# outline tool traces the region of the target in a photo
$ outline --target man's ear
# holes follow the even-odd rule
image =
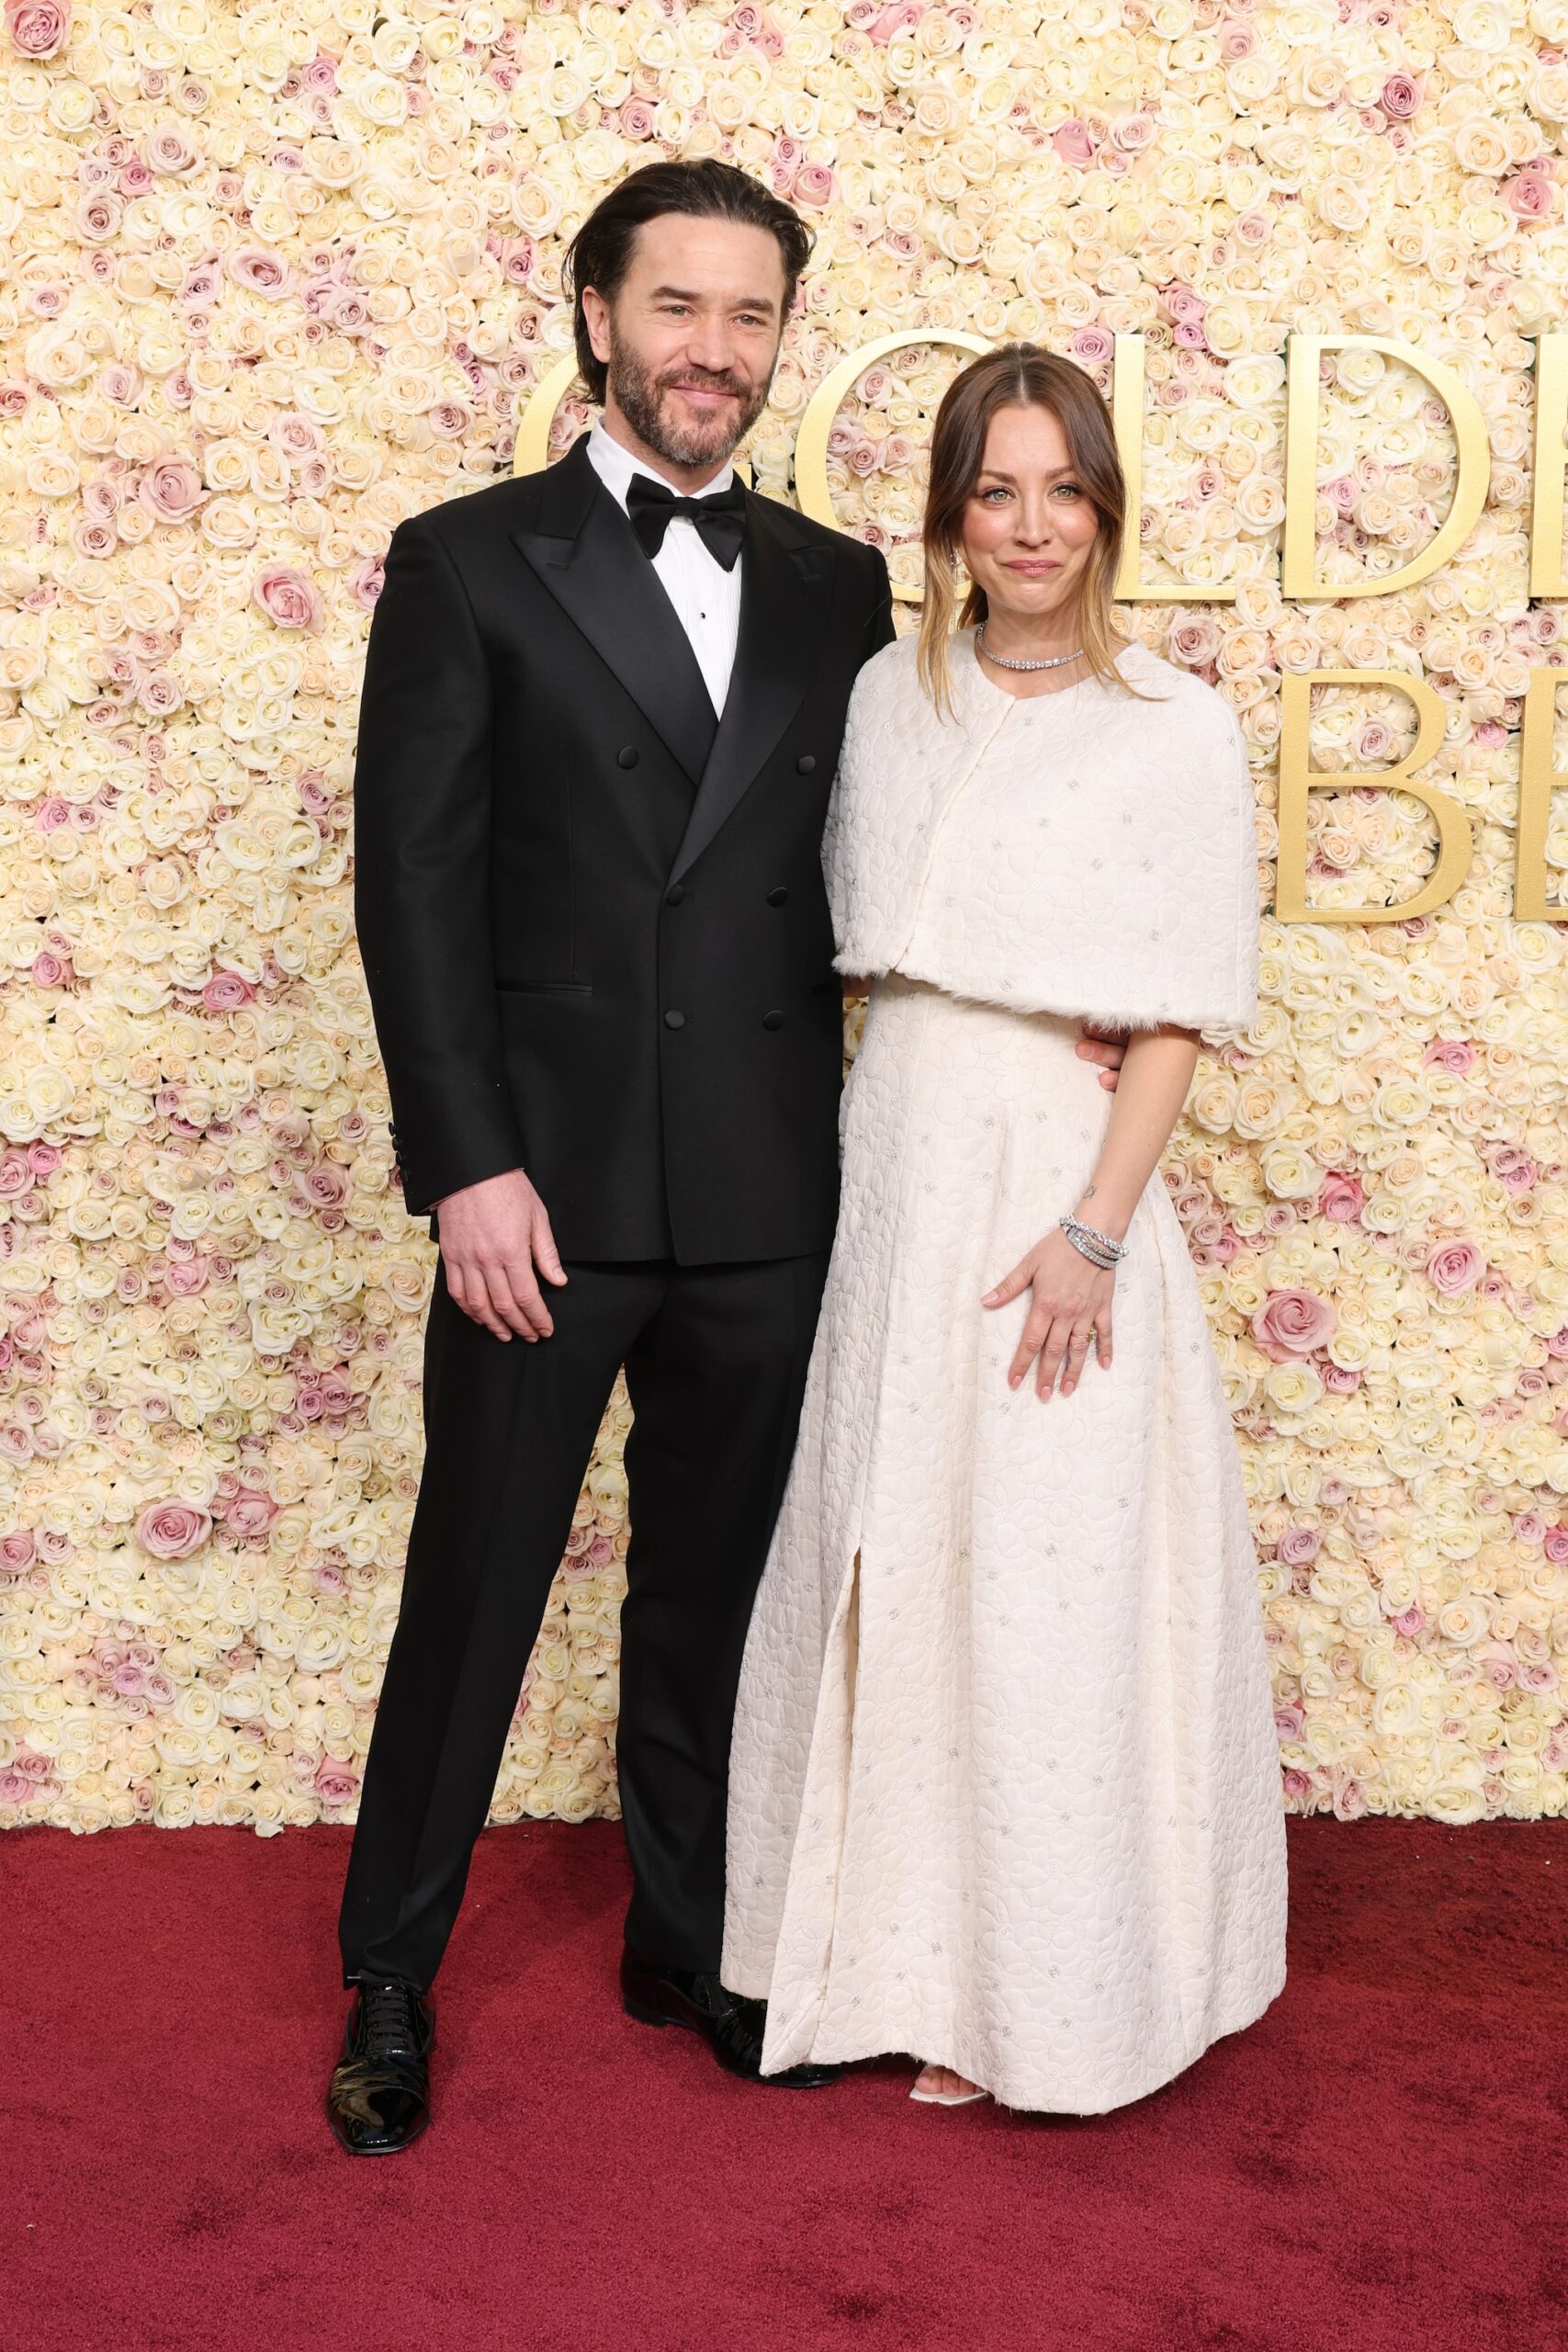
[[[581,290],[582,311],[592,352],[598,360],[607,363],[610,356],[610,319],[609,307],[595,288],[585,286]]]

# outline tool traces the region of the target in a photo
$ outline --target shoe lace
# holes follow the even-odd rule
[[[362,2041],[367,2051],[412,2048],[416,2038],[413,1996],[409,1987],[400,1981],[362,1982],[360,1986]]]

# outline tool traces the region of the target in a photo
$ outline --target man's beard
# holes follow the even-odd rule
[[[671,465],[685,469],[710,463],[716,469],[730,456],[766,405],[769,383],[754,384],[731,372],[705,373],[684,368],[659,377],[644,367],[625,345],[613,340],[607,372],[609,388],[624,415],[643,444]],[[710,419],[680,424],[665,416],[662,395],[672,386],[682,383],[725,390],[736,396],[734,407],[715,412]]]

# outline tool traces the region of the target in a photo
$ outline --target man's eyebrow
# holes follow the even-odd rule
[[[660,285],[652,289],[652,300],[671,298],[695,303],[703,298],[694,291],[671,285]],[[770,296],[755,295],[739,299],[732,307],[773,311],[778,308],[776,300]]]

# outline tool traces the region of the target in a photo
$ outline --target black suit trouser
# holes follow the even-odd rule
[[[424,1347],[425,1462],[408,1551],[402,1599],[368,1754],[339,1925],[345,1979],[381,1973],[429,1987],[458,1911],[474,1840],[485,1821],[520,1688],[615,1374],[624,1363],[635,1419],[625,1452],[632,1530],[623,1610],[618,1771],[633,1884],[626,1939],[654,1962],[717,1972],[722,1939],[727,1776],[732,1720],[745,1634],[788,1471],[828,1261],[826,1252],[779,1261],[688,1269],[668,1262],[568,1265],[568,1286],[546,1291],[556,1329],[546,1341],[498,1340],[455,1306],[438,1269]]]

